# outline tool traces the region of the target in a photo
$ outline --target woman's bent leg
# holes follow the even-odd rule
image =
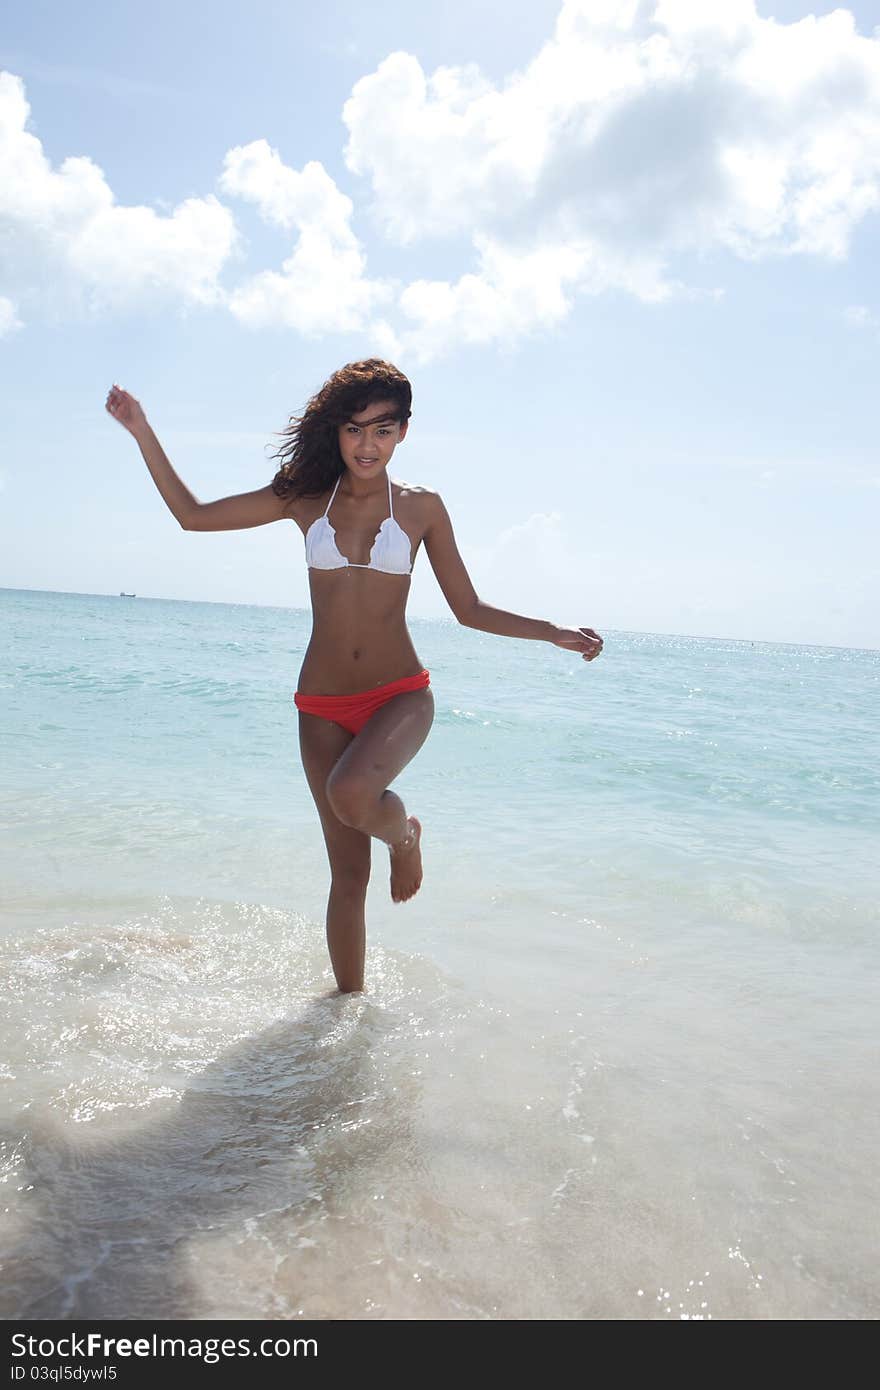
[[[391,895],[394,902],[406,901],[418,891],[422,881],[422,866],[420,844],[421,826],[416,817],[408,817],[403,800],[387,786],[412,759],[426,740],[434,718],[434,699],[430,688],[396,694],[382,705],[363,727],[337,763],[327,785],[331,805],[339,820],[369,835],[385,840],[392,852],[391,873]]]
[[[353,735],[334,722],[299,711],[299,742],[304,771],[320,817],[331,873],[331,881],[326,920],[327,943],[335,976],[340,992],[362,991],[364,984],[365,936],[365,902],[371,867],[371,836],[338,820],[325,792],[327,781],[340,756],[352,741]]]

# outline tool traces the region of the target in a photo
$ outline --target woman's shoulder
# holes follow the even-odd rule
[[[433,523],[439,500],[439,494],[432,488],[423,484],[412,483],[402,479],[393,478],[392,484],[395,508],[402,507],[401,519],[410,518],[410,522],[418,528],[421,534],[425,533]]]
[[[434,489],[422,484],[416,484],[397,478],[392,478],[392,488],[396,490],[397,495],[406,499],[411,499],[415,502],[420,501],[428,504],[429,499],[439,496]]]
[[[392,479],[392,485],[395,490],[395,506],[400,510],[400,517],[412,531],[418,534],[420,541],[430,533],[444,514],[444,505],[439,493],[435,489],[423,484],[415,484],[399,479]]]
[[[313,521],[323,513],[333,488],[327,488],[321,494],[291,495],[284,499],[282,504],[284,516],[293,521],[305,532]]]

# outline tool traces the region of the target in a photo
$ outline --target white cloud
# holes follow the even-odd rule
[[[526,520],[507,527],[487,545],[467,547],[468,568],[480,597],[488,603],[502,604],[497,595],[504,594],[503,606],[530,613],[535,593],[553,593],[578,601],[596,577],[597,558],[592,552],[591,536],[583,536],[575,543],[568,533],[564,519],[558,511],[532,513]],[[554,615],[554,621],[569,621],[564,614]]]
[[[402,309],[419,320],[421,352],[462,339],[484,341],[547,324],[550,298],[567,310],[575,291],[620,287],[646,300],[689,292],[668,270],[674,257],[725,250],[743,258],[808,253],[838,259],[846,254],[853,226],[880,202],[880,40],[859,35],[846,9],[787,25],[759,16],[750,0],[565,0],[553,36],[525,68],[496,86],[475,67],[441,67],[428,76],[412,54],[395,52],[355,85],[342,113],[350,134],[345,155],[350,170],[370,180],[373,219],[386,236],[403,245],[438,237],[472,237],[480,266],[456,282],[420,282],[403,291]],[[498,265],[503,262],[507,280],[518,283],[517,307],[502,306]],[[552,295],[540,265],[564,258]],[[537,274],[546,292],[533,294],[530,312],[521,291]],[[475,308],[487,315],[482,327],[474,327]]]
[[[840,260],[859,221],[880,205],[880,34],[864,37],[845,8],[785,25],[757,15],[753,0],[564,0],[552,35],[527,64],[493,83],[473,64],[425,72],[415,55],[395,51],[355,84],[343,110],[348,168],[368,182],[371,224],[392,243],[425,248],[425,272],[407,283],[369,276],[365,248],[354,230],[355,206],[318,161],[293,170],[264,139],[227,151],[218,192],[251,203],[261,218],[291,234],[291,250],[278,269],[251,275],[230,291],[218,284],[222,269],[244,255],[232,212],[215,197],[188,198],[172,209],[119,206],[102,170],[87,156],[68,157],[54,170],[27,125],[29,110],[20,78],[0,72],[0,226],[19,309],[84,301],[94,311],[148,305],[159,296],[199,306],[225,305],[239,321],[254,327],[277,325],[307,335],[353,331],[390,356],[409,353],[423,361],[463,344],[512,344],[527,333],[549,331],[571,313],[578,297],[617,288],[645,302],[722,295],[722,289],[687,284],[683,269],[720,250],[744,259],[805,254]],[[434,247],[444,238],[462,255],[461,271],[442,279],[430,273]],[[5,309],[6,332],[21,324],[14,309]],[[852,305],[849,322],[870,322]]]
[[[845,321],[853,327],[860,328],[876,329],[880,328],[880,318],[864,305],[850,305],[844,309],[843,314]]]
[[[354,206],[318,161],[311,161],[299,172],[284,164],[278,153],[263,139],[228,151],[219,183],[222,191],[253,203],[264,220],[299,233],[293,251],[282,265],[282,273],[267,271],[252,277],[229,295],[229,307],[236,317],[254,328],[271,324],[292,327],[307,335],[363,328],[378,305],[389,302],[393,295],[393,285],[366,277],[366,256],[350,225]]]
[[[480,260],[478,273],[466,273],[456,282],[421,280],[409,284],[400,296],[400,310],[415,326],[402,334],[401,347],[423,361],[460,343],[480,343],[510,340],[537,326],[549,327],[566,316],[570,307],[565,286],[578,277],[590,255],[589,247],[543,246],[526,255],[515,255],[487,238],[476,237]]]
[[[569,315],[575,292],[596,294],[611,288],[621,288],[647,303],[662,302],[674,294],[688,298],[720,298],[722,289],[697,290],[665,277],[658,259],[648,253],[620,257],[587,241],[550,243],[519,252],[478,233],[473,239],[478,255],[478,268],[461,276],[456,282],[429,280],[412,281],[401,293],[398,306],[411,325],[400,333],[400,352],[411,353],[423,363],[460,345],[496,343],[502,347],[514,343],[525,334],[551,328]]]
[[[14,303],[7,297],[0,295],[0,338],[11,334],[16,330],[24,326],[18,317]]]
[[[4,238],[4,275],[14,277],[22,299],[56,305],[63,294],[71,305],[82,302],[91,310],[148,305],[159,293],[179,302],[206,305],[219,301],[218,274],[233,249],[236,235],[232,215],[213,197],[186,199],[166,218],[147,206],[119,206],[101,168],[86,156],[67,157],[58,170],[53,169],[38,138],[26,130],[30,112],[20,77],[0,71],[0,225]]]

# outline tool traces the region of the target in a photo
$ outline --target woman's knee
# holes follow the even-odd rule
[[[363,823],[375,799],[368,791],[361,780],[345,773],[340,773],[334,770],[330,774],[327,780],[325,790],[328,801],[336,817],[345,825],[356,828]]]

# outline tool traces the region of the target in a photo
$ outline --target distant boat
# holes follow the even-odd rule
[[[136,593],[128,593],[121,591],[119,597],[136,597]]]

